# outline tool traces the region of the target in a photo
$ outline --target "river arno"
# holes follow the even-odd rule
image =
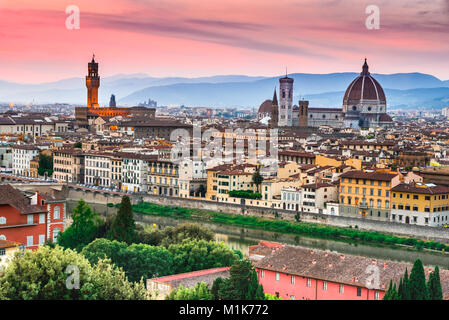
[[[235,226],[212,223],[207,223],[202,222],[196,222],[212,230],[216,235],[216,240],[225,242],[229,247],[239,250],[245,255],[248,253],[248,246],[257,244],[260,240],[271,241],[301,246],[313,249],[317,249],[334,251],[345,254],[359,255],[379,259],[383,259],[413,263],[418,258],[422,260],[424,265],[433,266],[437,265],[443,268],[449,269],[449,253],[445,253],[424,251],[418,251],[413,249],[359,244],[340,241],[307,237],[289,234],[283,234],[269,231],[245,228]],[[136,222],[145,226],[149,226],[156,224],[157,228],[162,228],[166,226],[174,226],[187,222],[196,223],[191,220],[176,219],[165,217],[148,216],[135,214],[135,218]],[[90,204],[93,209],[101,215],[112,214],[116,212],[116,208],[110,208],[101,204]],[[74,201],[68,201],[67,207],[69,214],[76,203]]]

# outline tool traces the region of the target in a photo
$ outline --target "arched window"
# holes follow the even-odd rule
[[[0,235],[0,240],[6,240],[6,236],[4,235]]]
[[[0,226],[2,224],[6,224],[6,218],[4,217],[0,217]]]
[[[357,109],[356,105],[355,107],[354,105],[352,108],[353,111],[356,111]]]

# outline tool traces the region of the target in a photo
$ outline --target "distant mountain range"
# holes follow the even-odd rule
[[[159,105],[175,105],[221,107],[258,107],[264,100],[272,98],[274,88],[279,86],[278,77],[252,77],[240,75],[235,75],[189,78],[176,77],[164,78],[157,78],[142,74],[120,74],[114,76],[102,78],[99,93],[99,100],[101,105],[107,105],[111,94],[115,94],[119,105],[132,106],[149,99],[156,100]],[[449,105],[449,81],[443,81],[433,76],[419,73],[387,74],[372,74],[386,90],[388,109],[401,108],[405,109],[417,107],[431,109],[439,108]],[[14,83],[0,80],[0,102],[33,103],[67,103],[84,105],[86,101],[86,91],[84,78],[70,78],[54,82],[38,84],[26,84]],[[303,98],[310,100],[310,107],[341,107],[344,92],[349,84],[358,74],[354,73],[309,74],[295,73],[288,76],[294,78],[294,103]]]

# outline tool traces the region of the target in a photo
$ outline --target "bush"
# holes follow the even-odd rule
[[[251,190],[233,190],[229,192],[229,196],[232,197],[240,198],[253,199],[261,199],[262,197],[261,193],[255,192],[254,192]]]

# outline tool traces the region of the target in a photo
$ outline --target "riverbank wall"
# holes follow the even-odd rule
[[[304,222],[321,224],[338,227],[346,227],[357,228],[361,230],[374,231],[391,234],[399,236],[411,236],[420,239],[449,243],[449,230],[440,228],[429,227],[390,222],[386,222],[371,220],[364,218],[353,218],[347,217],[304,212],[300,212],[300,221]],[[213,201],[199,200],[143,194],[137,195],[130,195],[132,204],[137,204],[143,201],[167,206],[182,207],[249,216],[281,220],[296,221],[296,212],[286,210],[256,207],[237,204],[224,203]],[[68,187],[65,191],[67,200],[76,200],[83,199],[87,202],[91,203],[106,204],[111,203],[116,204],[121,202],[122,195],[96,191],[94,192],[81,189]]]

